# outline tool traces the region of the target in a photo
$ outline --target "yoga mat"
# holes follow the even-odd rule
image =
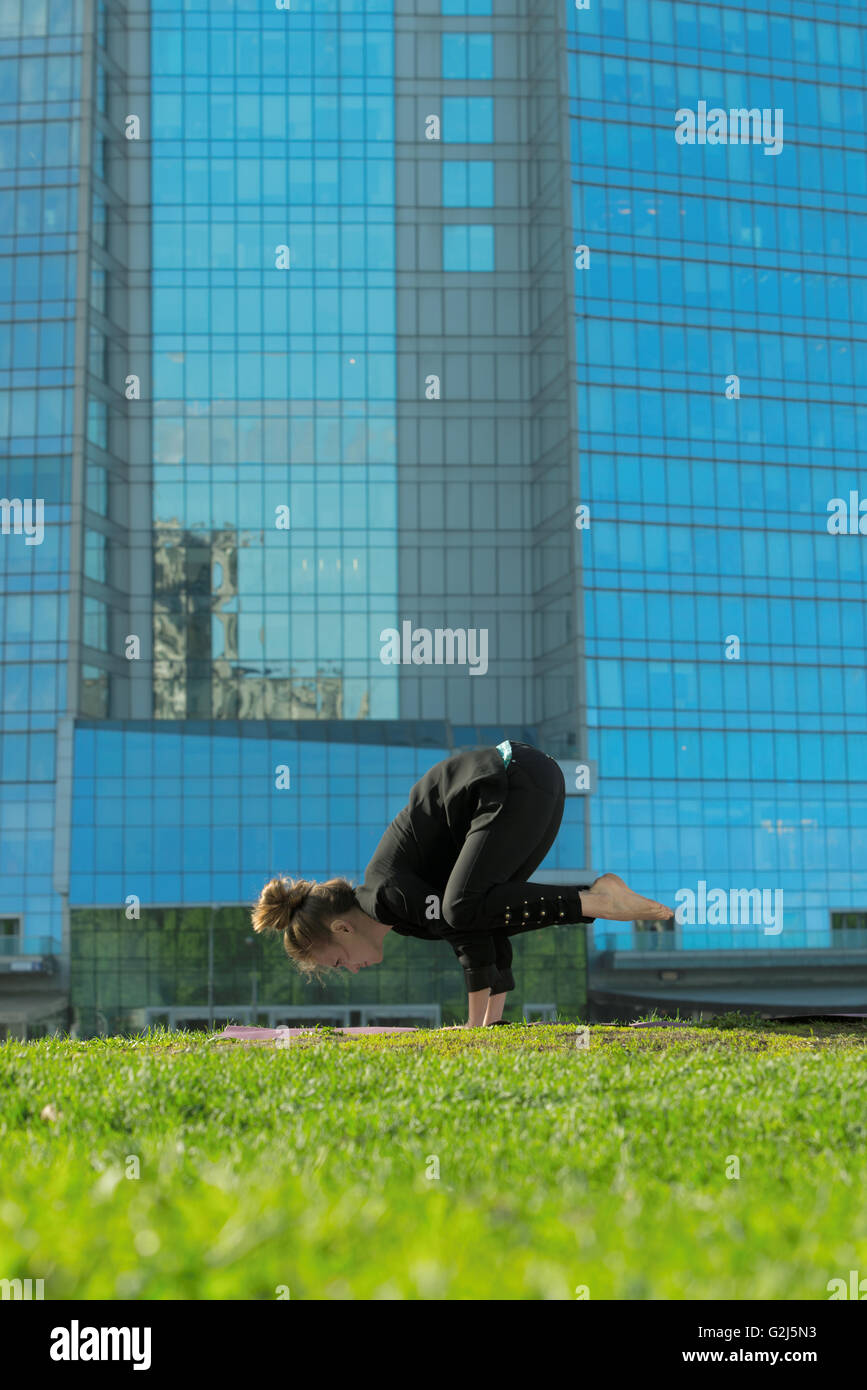
[[[229,1025],[211,1041],[220,1039],[246,1041],[257,1041],[270,1042],[282,1038],[308,1035],[314,1032],[314,1028],[296,1028],[272,1029],[261,1027]],[[413,1027],[355,1026],[357,1027],[335,1027],[333,1031],[342,1035],[361,1036],[376,1034],[398,1034],[419,1031]]]

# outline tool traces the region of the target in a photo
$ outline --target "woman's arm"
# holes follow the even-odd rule
[[[468,1021],[463,1024],[444,1026],[448,1028],[455,1028],[479,1027],[484,1025],[488,1002],[491,996],[489,988],[469,992],[468,997]]]
[[[503,1008],[506,998],[506,991],[496,994],[492,993],[489,995],[483,1021],[483,1026],[488,1026],[501,1020]]]
[[[487,1007],[490,996],[490,988],[485,988],[468,993],[468,1027],[478,1027],[484,1024]]]
[[[494,995],[488,990],[473,991],[469,996],[469,1018],[467,1023],[455,1025],[446,1025],[445,1028],[463,1028],[481,1026],[488,1026],[500,1021],[503,1007],[506,997],[506,991]],[[483,1008],[484,1011],[480,1019],[479,1015]]]
[[[439,916],[440,900],[434,889],[415,874],[401,870],[382,889],[386,903],[404,920],[423,928],[430,928],[432,936],[442,935],[452,947],[463,969],[468,996],[468,1027],[478,1027],[501,1017],[506,990],[516,987],[511,972],[512,949],[507,937],[498,932],[494,934],[457,931],[450,928]],[[489,1001],[495,997],[500,1002],[492,1009]],[[491,993],[495,986],[496,996]]]

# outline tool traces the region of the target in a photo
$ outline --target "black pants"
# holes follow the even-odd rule
[[[552,847],[561,824],[565,801],[565,779],[557,761],[535,747],[512,741],[513,756],[507,771],[509,788],[506,801],[490,824],[487,805],[478,807],[485,824],[476,830],[471,826],[443,893],[442,913],[446,921],[472,923],[482,902],[489,913],[496,915],[515,900],[514,883],[523,883],[535,872]],[[499,977],[491,987],[492,995],[516,988],[511,969],[513,954],[509,937],[529,929],[516,926],[493,931]],[[549,886],[550,897],[556,897],[557,886]],[[583,922],[592,922],[594,918],[581,917]]]

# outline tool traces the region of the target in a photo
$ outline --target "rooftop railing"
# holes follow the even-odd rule
[[[0,936],[0,956],[4,957],[50,955],[59,954],[59,945],[49,936],[30,937],[6,936]]]
[[[719,926],[687,925],[655,930],[625,928],[622,932],[593,929],[591,953],[596,954],[607,951],[647,953],[676,951],[821,950],[830,954],[867,950],[867,929],[851,928],[812,930],[801,928],[784,929],[778,933],[767,933],[762,926],[729,924]]]

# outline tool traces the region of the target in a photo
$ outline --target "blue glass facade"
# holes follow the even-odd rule
[[[188,594],[169,578],[156,594],[156,716],[294,716],[293,702],[329,683],[329,712],[351,718],[397,715],[395,672],[379,662],[378,632],[397,621],[395,380],[393,38],[390,6],[372,4],[285,10],[203,4],[156,3],[152,13],[153,210],[154,523],[159,563],[208,547],[212,566],[219,566],[219,600],[208,610],[188,605]]]
[[[72,449],[79,142],[82,45],[80,6],[70,3],[4,6],[0,16],[0,355],[0,809],[0,917],[8,923],[0,941],[0,954],[44,949],[61,934],[61,904],[53,888],[58,723],[67,709],[70,471]]]
[[[583,535],[590,753],[599,761],[600,793],[592,802],[594,862],[619,865],[663,901],[696,884],[784,890],[786,926],[775,947],[827,946],[833,909],[849,910],[865,901],[867,844],[864,539],[828,533],[828,502],[864,485],[867,302],[861,257],[867,189],[864,149],[866,47],[860,12],[844,5],[800,4],[787,14],[756,12],[753,6],[608,0],[585,11],[568,11],[573,239],[590,250],[573,274],[582,497],[591,507],[592,522]],[[777,113],[783,144],[676,142],[676,112],[747,109]],[[739,945],[737,928],[709,933],[696,924],[691,943]],[[610,931],[626,945],[628,928]]]
[[[75,785],[70,898],[73,905],[114,906],[133,893],[145,904],[252,903],[270,873],[293,873],[302,864],[305,876],[322,879],[343,875],[360,881],[386,824],[404,807],[410,786],[440,759],[449,757],[456,749],[415,732],[416,746],[388,743],[388,724],[352,730],[342,723],[273,725],[265,721],[226,721],[216,727],[191,721],[120,725],[80,722],[75,739]],[[580,841],[580,798],[568,797],[561,835],[545,862],[547,870],[567,871]],[[473,729],[466,746],[485,744],[487,731]]]
[[[151,1007],[215,1002],[202,959],[219,916],[228,1007],[266,976],[241,951],[249,905],[271,873],[357,878],[413,781],[451,750],[517,737],[593,770],[589,793],[568,797],[561,836],[538,875],[574,882],[609,868],[672,906],[686,890],[784,893],[782,931],[710,917],[678,924],[677,950],[835,949],[834,912],[867,925],[867,842],[864,539],[867,291],[859,256],[867,204],[864,29],[854,7],[802,0],[786,14],[675,0],[600,0],[538,12],[511,0],[295,3],[286,11],[251,0],[10,0],[0,17],[0,469],[0,780],[0,959],[51,954],[90,1026],[123,1026]],[[522,999],[581,1008],[586,936],[559,930],[522,937],[515,953]],[[375,1002],[460,1003],[460,972],[404,939],[376,984]],[[385,660],[385,633],[484,638],[484,669],[418,654]],[[590,946],[640,955],[648,944],[640,924],[605,924]],[[44,536],[26,545],[27,501],[44,500]],[[302,1001],[283,963],[268,985],[286,1003]],[[351,999],[371,981],[342,980],[327,997]],[[846,502],[846,525],[832,527],[833,498]]]

